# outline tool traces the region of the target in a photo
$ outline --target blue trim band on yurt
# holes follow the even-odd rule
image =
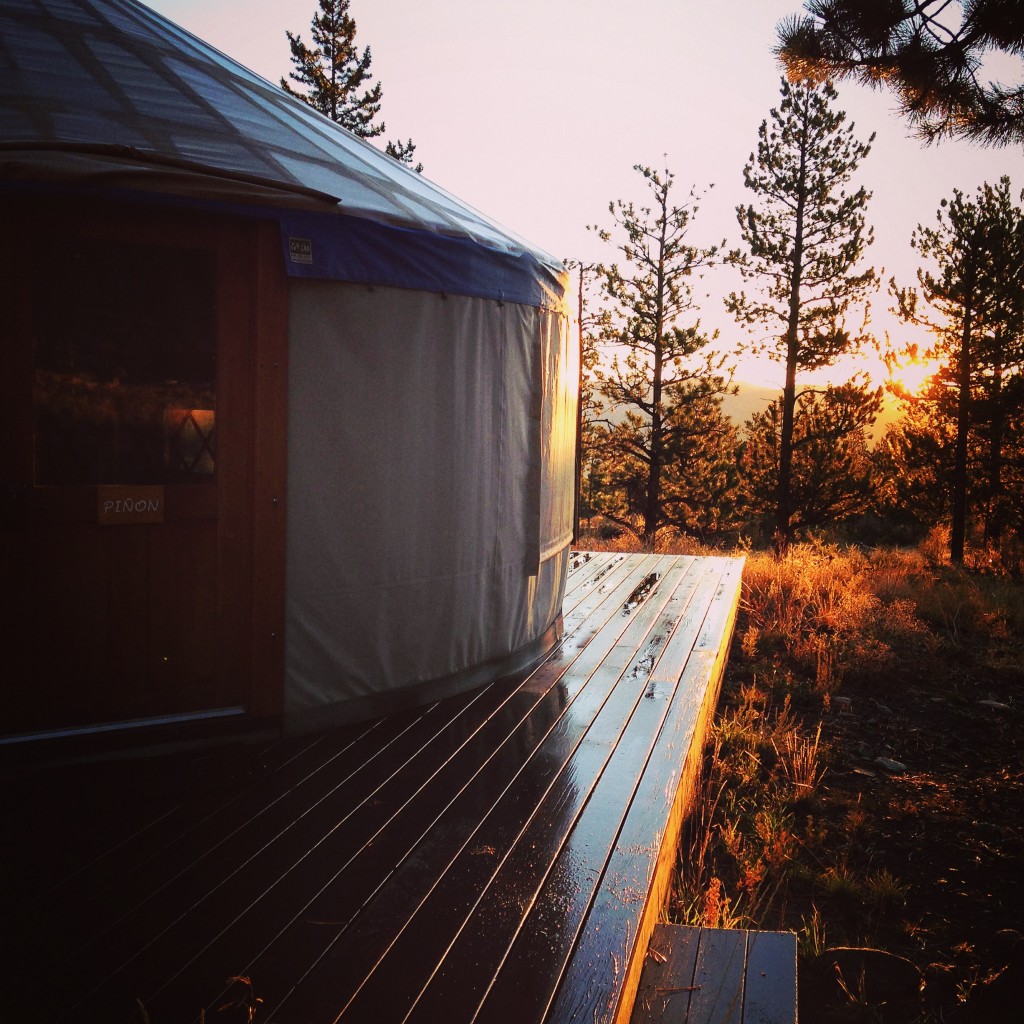
[[[471,239],[457,238],[350,217],[302,211],[289,211],[278,214],[288,276],[340,280],[501,300],[548,309],[562,309],[565,286],[559,275],[528,251],[515,255],[482,246]]]

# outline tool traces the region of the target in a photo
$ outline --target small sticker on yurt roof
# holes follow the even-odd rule
[[[288,242],[290,259],[292,263],[312,265],[313,261],[311,240],[302,238],[289,237]]]

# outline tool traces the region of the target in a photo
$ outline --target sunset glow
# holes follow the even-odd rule
[[[903,363],[893,363],[889,368],[889,382],[895,385],[902,390],[910,394],[919,394],[939,368],[934,360],[913,358]]]

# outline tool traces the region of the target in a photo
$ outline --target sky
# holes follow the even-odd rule
[[[781,70],[771,52],[778,20],[802,10],[798,0],[414,0],[350,0],[358,47],[371,47],[373,76],[382,84],[383,141],[412,138],[426,177],[558,258],[610,262],[615,254],[587,226],[612,227],[608,203],[618,199],[642,202],[647,196],[636,163],[673,172],[679,199],[693,187],[704,194],[688,236],[694,244],[741,243],[734,208],[747,200],[742,169],[756,146],[758,126],[779,102]],[[876,132],[876,141],[853,181],[873,193],[866,215],[876,237],[865,258],[884,278],[914,284],[917,262],[909,240],[917,224],[933,225],[940,201],[957,187],[967,195],[1007,174],[1017,194],[1024,188],[1024,151],[1018,148],[986,149],[953,140],[928,147],[911,137],[889,93],[840,82],[838,102],[862,140]],[[316,0],[145,0],[146,4],[275,84],[291,69],[286,28],[307,39]],[[702,324],[719,330],[722,349],[750,350],[750,338],[723,309],[722,296],[743,286],[736,270],[723,268],[705,279],[699,292]],[[886,310],[892,303],[884,290],[873,299],[872,331],[896,341],[915,340]],[[753,383],[781,386],[781,368],[775,363],[743,357],[737,376]],[[876,360],[844,362],[833,380],[860,368],[878,374]],[[1017,69],[1006,60],[991,65],[992,76],[1013,79]]]

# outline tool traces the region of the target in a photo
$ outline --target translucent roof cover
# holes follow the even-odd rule
[[[492,252],[523,258],[558,274],[559,262],[515,236],[427,180],[187,32],[133,0],[0,0],[0,151],[63,151],[129,156],[138,162],[177,166],[221,178],[262,184],[292,192],[317,193],[338,203],[340,212],[387,225],[473,241]]]

